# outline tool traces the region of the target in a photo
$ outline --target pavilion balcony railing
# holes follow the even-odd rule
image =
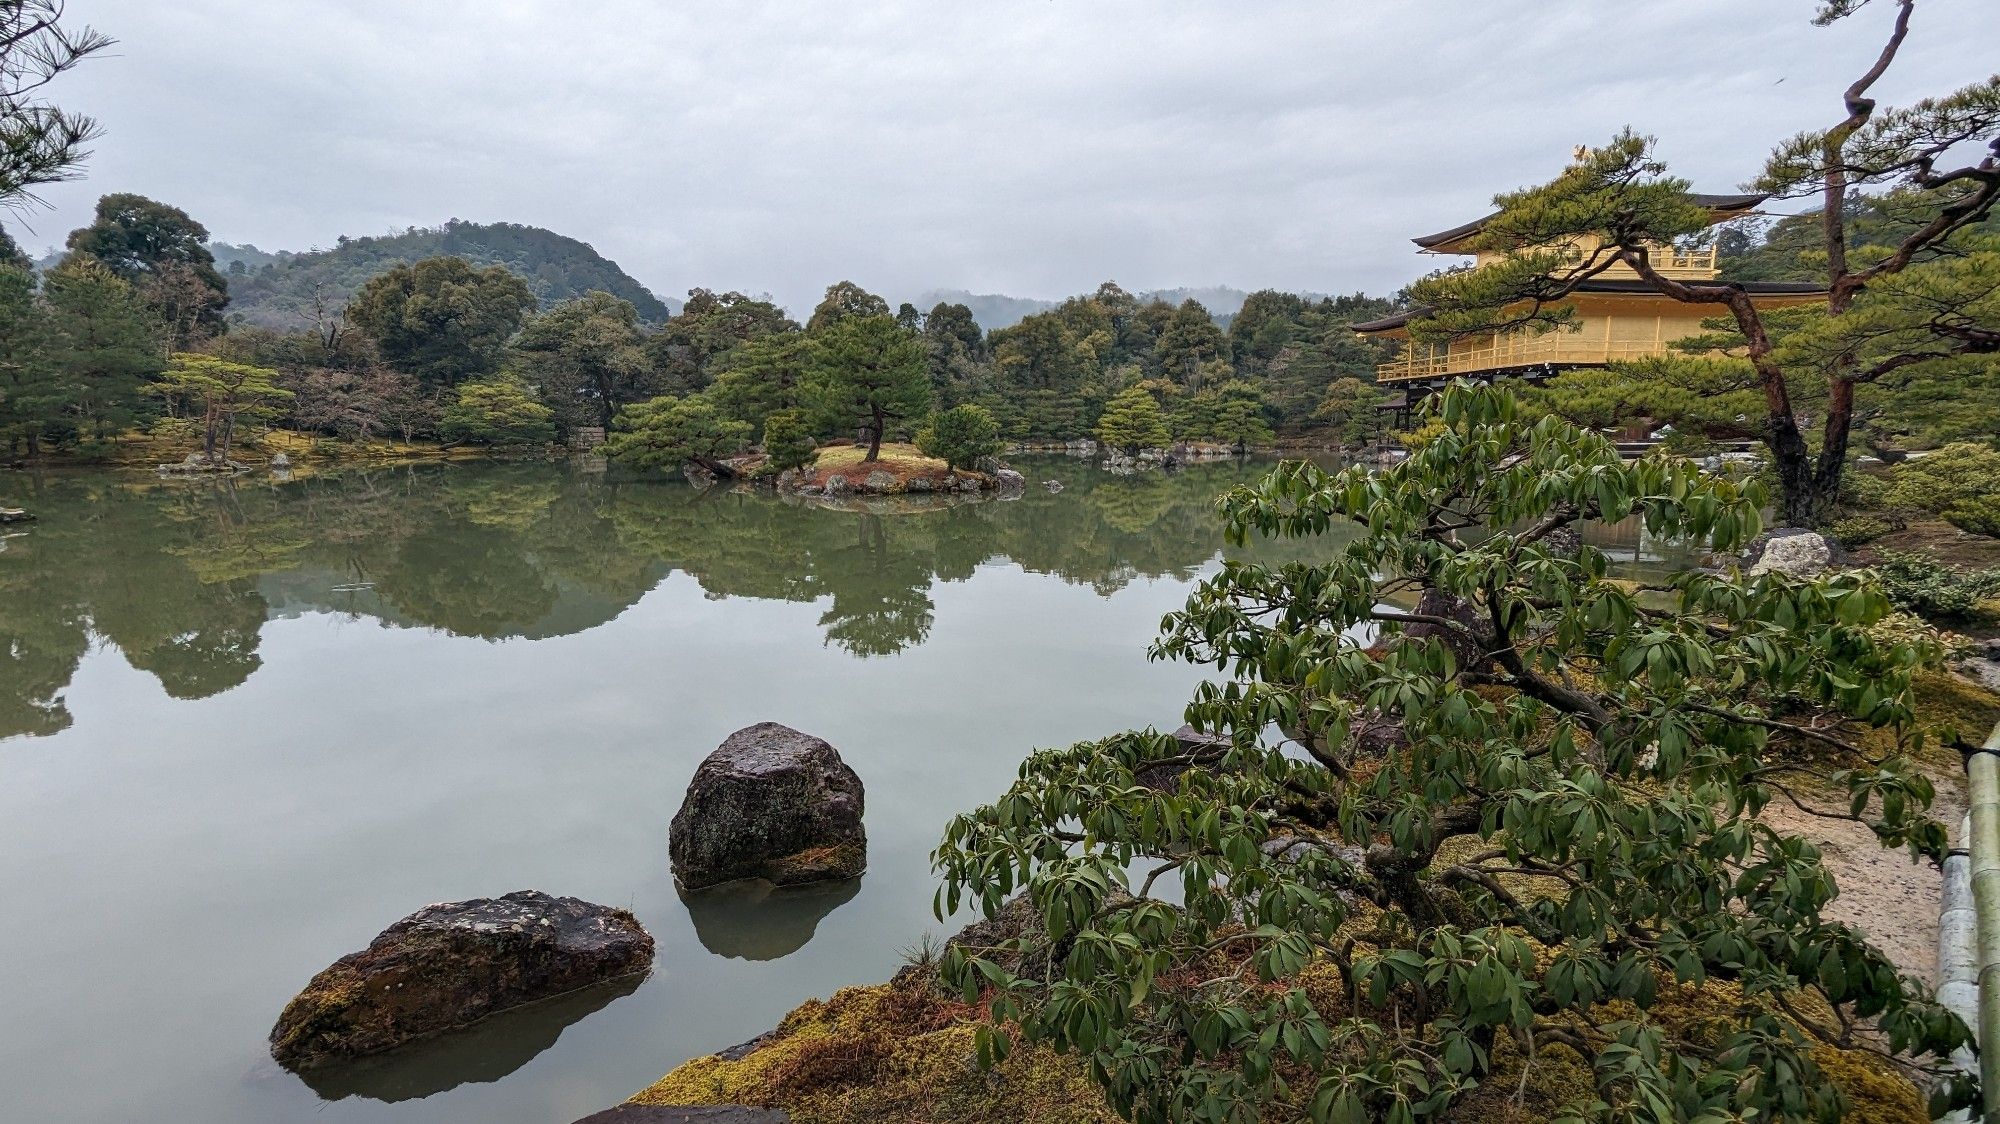
[[[1606,340],[1601,338],[1584,338],[1572,333],[1555,332],[1537,336],[1509,335],[1486,347],[1456,347],[1449,351],[1421,351],[1377,366],[1377,382],[1386,384],[1416,380],[1441,378],[1544,365],[1596,365],[1668,354],[1667,342]]]
[[[1682,248],[1655,245],[1648,248],[1648,259],[1651,265],[1660,272],[1667,275],[1690,274],[1712,276],[1717,269],[1717,257],[1716,246],[1712,243],[1705,246]]]

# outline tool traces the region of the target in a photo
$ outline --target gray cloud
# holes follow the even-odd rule
[[[1427,268],[1406,239],[1480,214],[1493,192],[1547,178],[1579,143],[1599,141],[1627,123],[1658,136],[1672,166],[1704,188],[1726,190],[1750,176],[1776,138],[1831,121],[1841,89],[1878,49],[1886,8],[1826,30],[1810,27],[1811,0],[1688,0],[1646,5],[1554,0],[1358,4],[1328,0],[991,0],[981,3],[668,3],[640,0],[71,0],[73,14],[120,38],[118,53],[64,79],[59,99],[107,124],[86,181],[46,192],[55,209],[9,219],[30,247],[60,241],[104,191],[135,190],[184,206],[223,239],[291,250],[458,217],[539,224],[589,241],[664,296],[698,285],[773,292],[794,308],[808,307],[827,283],[847,276],[898,299],[937,286],[1050,297],[1088,289],[1109,276],[1132,288],[1209,284],[1339,291],[1390,291]],[[1936,0],[1920,6],[1910,45],[1879,93],[1894,102],[1983,78],[2000,46],[1991,0]]]

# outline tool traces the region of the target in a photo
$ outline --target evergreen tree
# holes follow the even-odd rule
[[[735,476],[735,472],[720,461],[741,452],[748,442],[750,426],[724,416],[704,399],[663,396],[627,408],[617,416],[615,429],[603,447],[604,454],[621,465],[640,470],[675,470],[692,463],[718,476]]]
[[[8,268],[31,269],[33,264],[28,255],[24,252],[6,229],[4,224],[0,224],[0,268]]]
[[[1175,309],[1154,345],[1155,367],[1159,375],[1173,380],[1190,390],[1197,390],[1213,373],[1210,365],[1224,358],[1226,353],[1224,336],[1207,311],[1199,302],[1189,299]]]
[[[0,5],[0,208],[35,202],[35,188],[74,179],[87,153],[86,146],[101,133],[97,122],[42,100],[41,94],[58,76],[112,45],[113,40],[89,27],[63,26],[64,6],[61,0],[8,0]]]
[[[802,387],[814,348],[811,339],[798,331],[760,336],[724,354],[717,362],[715,380],[703,395],[728,417],[750,424],[755,432],[774,413],[798,409],[805,405]]]
[[[846,317],[815,333],[805,386],[806,396],[820,414],[839,426],[854,425],[867,443],[866,461],[877,461],[889,424],[922,416],[931,406],[931,391],[924,364],[923,349],[915,335],[899,327],[888,314]]]
[[[506,346],[538,303],[525,281],[504,266],[475,267],[461,257],[435,257],[408,264],[398,264],[363,285],[345,309],[346,318],[375,342],[384,361],[434,387],[447,387],[497,371]]]
[[[445,409],[439,423],[440,434],[448,441],[460,441],[486,445],[522,445],[545,444],[554,440],[556,435],[553,410],[536,399],[531,389],[517,377],[503,374],[464,382],[456,390],[455,401]]]
[[[814,462],[817,445],[801,411],[794,409],[783,409],[770,414],[763,419],[762,445],[773,467],[781,471],[800,469]]]
[[[1359,443],[1380,436],[1384,429],[1383,411],[1377,408],[1384,400],[1384,394],[1371,384],[1354,377],[1342,377],[1331,382],[1313,415],[1313,419],[1324,424],[1336,432],[1343,443]]]
[[[1028,317],[1012,327],[992,334],[998,396],[1011,408],[1006,431],[1019,439],[1068,440],[1086,432],[1089,424],[1089,392],[1101,389],[1106,371],[1099,353],[1110,350],[1113,332],[1109,317],[1085,301],[1071,301],[1051,311]]]
[[[1096,431],[1098,439],[1106,446],[1136,456],[1142,448],[1165,447],[1171,439],[1164,415],[1155,397],[1142,387],[1134,386],[1120,392],[1110,399],[1098,421]]]
[[[608,293],[592,292],[557,305],[528,319],[514,345],[517,373],[539,389],[542,399],[552,406],[558,426],[569,429],[592,424],[608,429],[618,409],[653,396],[657,389],[657,372],[647,356],[635,306]]]
[[[917,435],[916,444],[927,455],[942,459],[953,469],[972,469],[979,460],[997,454],[1003,446],[997,422],[989,412],[977,405],[964,404],[936,413]]]
[[[647,348],[667,393],[688,394],[707,388],[717,376],[723,359],[752,341],[768,337],[798,333],[799,327],[776,304],[735,292],[717,294],[704,288],[691,289],[680,313],[647,339]]]
[[[58,398],[53,404],[74,430],[100,439],[132,424],[148,412],[145,396],[147,382],[163,368],[158,323],[132,286],[93,258],[68,259],[42,279],[49,314],[46,359],[52,379],[48,386]]]
[[[228,285],[216,268],[207,244],[209,231],[181,209],[134,193],[113,193],[99,199],[91,225],[72,231],[67,240],[69,251],[96,259],[135,288],[170,329],[168,347],[182,347],[218,334],[224,329],[223,311],[229,300]]]
[[[1841,93],[1837,123],[1781,142],[1751,186],[1781,199],[1817,199],[1821,221],[1812,259],[1826,291],[1815,306],[1761,309],[1736,282],[1667,277],[1653,261],[1657,248],[1708,236],[1711,215],[1653,154],[1651,140],[1626,130],[1543,185],[1497,197],[1500,210],[1468,244],[1502,259],[1479,269],[1436,275],[1411,288],[1429,314],[1412,323],[1412,335],[1426,342],[1571,328],[1577,316],[1565,298],[1615,265],[1630,269],[1652,293],[1720,312],[1714,334],[1677,345],[1700,353],[1612,371],[1633,375],[1621,390],[1645,415],[1689,429],[1714,416],[1719,391],[1746,405],[1754,433],[1764,444],[1779,484],[1781,517],[1792,525],[1815,526],[1834,514],[1864,402],[1874,387],[1958,376],[2000,348],[2000,303],[1991,281],[2000,270],[2000,244],[1979,231],[2000,200],[2000,163],[1992,156],[1959,158],[2000,143],[2000,75],[1905,107],[1882,107],[1868,92],[1892,65],[1905,40],[1915,0],[1898,0],[1874,65]],[[1849,192],[1873,188],[1881,208],[1902,217],[1878,245],[1850,248]],[[1865,9],[1851,0],[1831,0],[1821,15],[1826,24]],[[1548,399],[1563,410],[1569,384],[1556,379]],[[1589,376],[1593,393],[1605,390],[1605,380]]]
[[[821,302],[817,305],[808,322],[806,331],[817,334],[847,320],[877,317],[890,317],[890,310],[885,300],[853,282],[843,280],[828,287]]]
[[[291,399],[292,393],[277,385],[277,371],[230,361],[210,354],[176,353],[153,390],[180,404],[201,412],[204,436],[203,451],[209,463],[226,463],[238,422],[265,418],[281,404]]]
[[[986,362],[988,354],[984,335],[967,305],[940,302],[922,317],[922,335],[930,381],[939,406],[947,409],[967,401],[989,388],[990,374]]]
[[[48,358],[48,319],[44,307],[36,300],[34,275],[26,268],[0,265],[0,438],[10,448],[25,446],[31,454],[38,452],[43,431],[61,420],[63,397]]]
[[[1209,437],[1222,443],[1230,445],[1240,454],[1246,452],[1251,445],[1269,445],[1274,439],[1275,435],[1265,416],[1265,404],[1255,388],[1244,380],[1232,379],[1202,392],[1213,399]]]

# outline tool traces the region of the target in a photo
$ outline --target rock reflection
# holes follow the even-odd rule
[[[697,937],[706,949],[721,956],[758,961],[779,959],[803,947],[814,937],[819,921],[857,895],[862,879],[856,878],[847,881],[781,888],[761,880],[745,880],[681,895],[690,914]]]
[[[509,1075],[555,1044],[566,1028],[636,990],[648,978],[642,972],[491,1016],[469,1027],[412,1044],[390,1053],[339,1065],[306,1070],[296,1075],[324,1100],[337,1100],[352,1096],[388,1102],[420,1099],[470,1083],[491,1083]]]

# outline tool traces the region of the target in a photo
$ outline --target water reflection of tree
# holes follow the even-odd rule
[[[675,483],[611,480],[547,465],[439,466],[353,472],[280,484],[135,481],[104,476],[26,477],[15,493],[43,518],[0,552],[0,735],[57,733],[70,722],[61,696],[95,636],[110,643],[178,698],[202,698],[243,683],[260,664],[260,628],[274,610],[348,612],[396,625],[489,639],[567,634],[608,621],[678,569],[710,596],[824,603],[820,622],[827,642],[857,656],[886,656],[926,641],[934,621],[933,582],[967,580],[981,565],[1001,559],[1109,594],[1138,577],[1189,577],[1223,547],[1212,504],[1220,490],[1254,478],[1261,467],[1224,464],[1177,474],[1110,478],[1068,461],[1051,470],[1068,484],[1060,495],[1033,486],[1019,501],[976,503],[906,514],[872,515],[805,507],[762,493],[706,493]]]
[[[830,593],[831,604],[818,621],[825,628],[827,642],[862,657],[890,655],[925,641],[932,627],[934,604],[927,592],[934,572],[926,555],[907,546],[892,546],[886,521],[882,516],[865,514],[851,516],[856,543],[852,548],[823,555],[812,577]]]

